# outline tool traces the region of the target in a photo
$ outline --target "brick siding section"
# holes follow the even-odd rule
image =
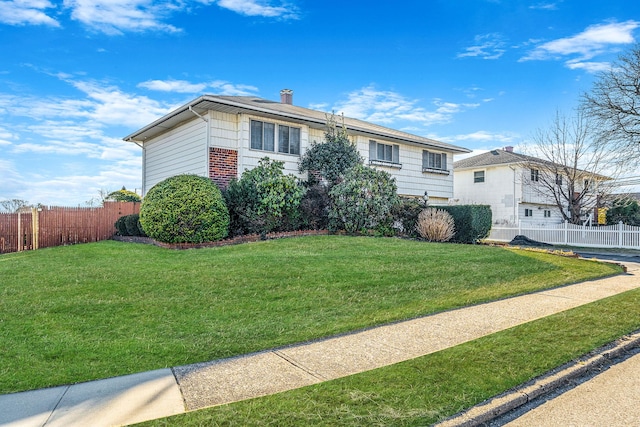
[[[222,189],[226,188],[233,178],[237,178],[238,164],[238,151],[234,150],[218,148],[209,148],[209,178]]]

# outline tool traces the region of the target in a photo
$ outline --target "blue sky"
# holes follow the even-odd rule
[[[121,138],[201,94],[254,95],[278,101],[280,88],[294,89],[294,105],[340,113],[479,151],[508,146],[522,147],[539,128],[547,127],[557,110],[568,113],[577,106],[580,94],[589,90],[597,72],[605,69],[622,53],[634,47],[640,36],[640,2],[625,0],[457,0],[400,0],[395,2],[286,0],[0,0],[0,200],[16,198],[42,204],[79,205],[98,197],[100,190],[139,189],[141,178],[141,150]]]

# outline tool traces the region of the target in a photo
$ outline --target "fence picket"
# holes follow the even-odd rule
[[[56,246],[99,241],[111,238],[115,232],[114,223],[119,217],[130,214],[139,213],[140,203],[136,202],[104,202],[104,206],[96,208],[46,207],[33,209],[29,212],[11,213],[0,213],[0,253],[4,253]]]
[[[539,226],[522,222],[515,226],[509,227],[493,226],[488,240],[509,242],[517,235],[524,235],[531,239],[550,244],[560,244],[572,246],[611,248],[640,249],[640,227],[621,224],[609,226],[584,226],[565,223],[554,225]]]

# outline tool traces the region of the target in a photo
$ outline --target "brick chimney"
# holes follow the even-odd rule
[[[284,89],[280,91],[281,101],[281,103],[284,104],[292,105],[293,101],[293,90],[288,89]]]
[[[504,151],[511,153],[513,153],[513,151],[514,147],[512,146],[506,146],[505,148],[504,146]]]

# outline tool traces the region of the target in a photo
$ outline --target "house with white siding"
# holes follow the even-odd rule
[[[586,220],[594,218],[593,212],[598,200],[598,185],[610,178],[514,152],[512,147],[505,147],[454,162],[455,179],[453,204],[478,204],[491,205],[493,224],[516,224],[521,221],[541,226],[562,223],[565,219],[563,212],[570,217],[569,206],[560,208],[556,199],[557,195],[563,192],[573,196],[579,205],[582,217]],[[560,205],[565,201],[568,206],[568,199],[560,198]],[[568,179],[566,174],[571,174],[572,178]]]
[[[243,172],[257,166],[260,159],[265,157],[284,162],[286,172],[304,179],[298,170],[299,159],[313,142],[323,143],[327,122],[327,113],[292,105],[292,91],[284,89],[279,102],[248,96],[224,96],[202,95],[123,139],[142,147],[142,184],[143,196],[152,186],[169,177],[180,174],[194,174],[209,177],[223,189],[233,178],[239,178]],[[453,195],[453,154],[468,153],[468,149],[351,118],[344,117],[339,120],[365,160],[366,165],[389,172],[396,180],[399,194],[420,197],[428,193],[431,204],[446,204]]]

